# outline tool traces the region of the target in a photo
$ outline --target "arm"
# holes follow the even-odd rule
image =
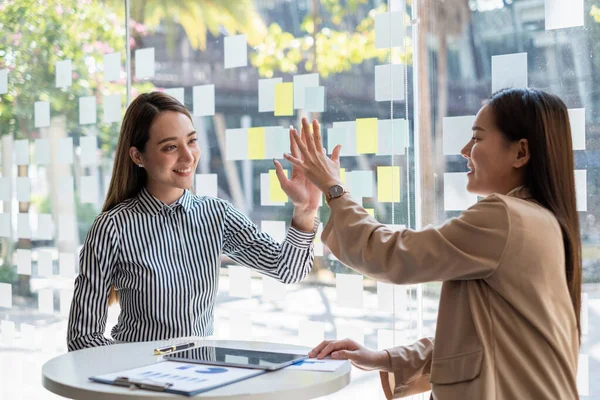
[[[409,396],[431,390],[429,379],[429,375],[431,370],[433,347],[433,338],[423,338],[409,346],[401,346],[384,350],[388,353],[391,364],[391,372],[380,371],[380,376],[383,389],[387,399],[403,397]]]
[[[113,271],[117,258],[118,251],[116,230],[112,219],[105,214],[96,218],[88,234],[80,254],[80,271],[75,281],[75,288],[69,316],[67,338],[68,350],[71,351],[85,348],[111,344],[115,342],[103,336],[106,326],[109,293],[112,282]]]
[[[503,201],[495,196],[490,196],[474,205],[459,216],[448,221],[439,228],[428,227],[420,231],[406,230],[392,231],[372,218],[362,207],[354,202],[349,196],[345,195],[330,202],[331,215],[322,235],[323,240],[340,261],[354,269],[377,280],[399,284],[466,279],[481,279],[490,276],[498,266],[503,255],[507,242],[510,228],[508,212]]]

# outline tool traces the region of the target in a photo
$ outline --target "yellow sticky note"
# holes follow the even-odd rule
[[[374,209],[370,208],[365,208],[365,211],[373,217],[374,217]]]
[[[275,85],[275,107],[274,116],[291,116],[294,114],[293,101],[293,83],[289,82],[285,83],[279,83]]]
[[[376,154],[378,149],[378,122],[377,118],[364,118],[356,120],[356,136],[357,154]]]
[[[281,188],[280,184],[276,174],[276,170],[269,170],[269,191],[270,201],[274,203],[283,203],[288,202],[288,198],[284,191]],[[288,171],[284,170],[286,178],[288,175]]]
[[[400,198],[400,167],[398,166],[390,167],[392,166],[381,166],[377,168],[377,177],[378,199],[379,202],[399,202]]]
[[[264,127],[260,127],[256,128],[248,128],[248,159],[253,160],[258,160],[265,159],[265,131]]]
[[[346,184],[346,170],[344,168],[340,168],[340,177],[342,184]]]

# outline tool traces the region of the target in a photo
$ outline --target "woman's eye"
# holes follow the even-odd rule
[[[480,139],[476,137],[472,137],[472,140],[476,142],[477,141]]]
[[[175,149],[177,147],[173,145],[169,145],[171,146],[167,146],[165,149],[166,151],[170,151]]]
[[[195,144],[197,141],[197,139],[195,138],[193,139],[191,139],[189,143],[191,144]]]

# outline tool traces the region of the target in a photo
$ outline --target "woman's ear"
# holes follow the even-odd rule
[[[513,164],[513,168],[521,168],[529,162],[530,156],[529,148],[527,139],[521,139],[515,144],[516,158]]]
[[[130,157],[135,164],[139,166],[144,164],[143,163],[140,152],[136,147],[132,146],[131,146],[129,150],[129,153]]]

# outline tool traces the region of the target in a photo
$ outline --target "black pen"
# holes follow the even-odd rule
[[[170,346],[155,349],[154,352],[155,355],[161,355],[181,350],[193,347],[195,346],[195,342],[192,342],[188,343]]]

